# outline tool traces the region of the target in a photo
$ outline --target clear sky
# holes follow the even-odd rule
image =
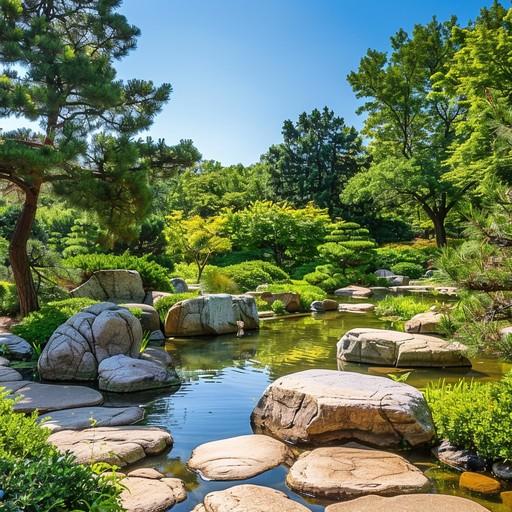
[[[346,80],[347,73],[355,69],[368,48],[387,49],[390,35],[400,28],[410,30],[415,23],[425,23],[435,14],[442,21],[454,13],[463,23],[476,17],[481,7],[490,4],[492,0],[125,0],[121,11],[142,30],[138,48],[117,66],[122,78],[136,77],[171,83],[174,89],[171,99],[150,131],[155,138],[163,137],[171,144],[184,137],[192,139],[205,158],[218,160],[227,165],[240,162],[247,164],[257,161],[271,144],[281,142],[281,125],[285,119],[296,119],[300,113],[327,105],[350,124],[360,127],[362,120],[355,113],[357,102]]]

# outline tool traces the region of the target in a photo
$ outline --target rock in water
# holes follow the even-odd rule
[[[342,296],[360,298],[365,298],[371,296],[373,292],[371,289],[355,285],[351,285],[346,287],[335,290],[334,294],[337,296]]]
[[[252,423],[256,430],[292,443],[305,443],[320,444],[335,441],[356,440],[383,447],[399,446],[404,444],[415,446],[430,442],[434,435],[434,428],[431,415],[422,393],[411,386],[382,377],[330,370],[307,370],[282,377],[269,385],[252,413]]]
[[[98,303],[84,309],[70,318],[55,331],[46,345],[38,361],[38,369],[42,378],[49,380],[95,380],[97,376],[99,363],[109,357],[120,354],[138,358],[142,337],[142,329],[139,320],[126,309],[111,303]]]
[[[244,330],[259,329],[259,318],[254,298],[248,295],[237,296],[226,294],[213,294],[189,299],[179,302],[171,307],[167,314],[165,321],[165,335],[170,336],[195,336],[234,333],[238,331],[237,321],[244,321]]]
[[[338,499],[349,499],[370,494],[388,496],[421,492],[428,490],[430,483],[420,470],[398,455],[381,451],[374,450],[340,447],[326,447],[316,449],[301,456],[292,466],[287,478],[287,483],[294,491],[319,498]]]
[[[310,306],[311,311],[317,312],[334,311],[338,310],[338,301],[331,299],[326,299],[322,300],[317,300],[312,302]]]
[[[416,334],[412,334],[389,330],[365,328],[357,328],[349,331],[341,338],[337,345],[337,358],[345,361],[374,364],[386,366],[409,367],[470,367],[471,363],[466,356],[467,347],[457,342],[452,343],[436,337]]]
[[[445,315],[434,311],[427,311],[427,312],[418,314],[414,316],[408,321],[406,322],[404,327],[405,331],[409,333],[432,334],[437,334],[441,333],[441,324]]]
[[[460,487],[482,494],[495,494],[499,492],[501,488],[501,485],[499,481],[491,477],[481,474],[473,472],[463,472],[460,477],[459,482]]]

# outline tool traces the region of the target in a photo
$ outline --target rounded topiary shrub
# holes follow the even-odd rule
[[[423,276],[425,272],[424,268],[420,265],[415,263],[406,262],[403,262],[392,265],[390,270],[397,275],[402,275],[407,276],[413,279],[417,279]]]

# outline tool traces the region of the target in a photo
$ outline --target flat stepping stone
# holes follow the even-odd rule
[[[104,462],[121,467],[134,463],[148,456],[156,455],[165,451],[172,445],[172,437],[167,431],[156,427],[143,427],[122,426],[118,427],[106,427],[90,428],[79,431],[71,430],[64,430],[51,434],[48,440],[62,452],[71,451],[79,463],[88,464],[99,462]]]
[[[356,313],[365,313],[369,312],[374,311],[376,305],[369,303],[345,303],[343,304],[339,304],[338,307],[339,311],[345,312]]]
[[[165,512],[177,503],[185,500],[187,495],[185,486],[182,480],[175,478],[167,478],[156,470],[148,468],[131,471],[120,483],[124,488],[120,496],[123,509],[127,512]]]
[[[364,287],[353,285],[351,285],[346,287],[338,289],[334,292],[335,296],[342,296],[358,298],[365,298],[371,296],[373,293],[371,289]]]
[[[489,512],[489,510],[477,503],[464,498],[454,496],[437,494],[418,494],[399,496],[389,498],[377,496],[369,496],[360,498],[346,502],[331,505],[326,508],[324,512],[441,512]]]
[[[77,430],[92,427],[102,427],[131,425],[140,421],[144,418],[144,409],[140,407],[82,407],[78,408],[57,411],[43,415],[38,418],[39,422],[44,422],[44,426],[54,432],[62,430]]]
[[[206,495],[202,504],[195,507],[192,512],[298,512],[310,512],[308,508],[292,500],[282,492],[270,488],[248,484],[231,487],[225,490],[212,492]]]
[[[434,435],[434,428],[431,415],[422,393],[413,387],[387,378],[332,370],[308,370],[281,377],[268,386],[252,413],[252,423],[256,432],[268,434],[290,443],[324,444],[334,441],[359,441],[382,447],[389,447],[406,445],[415,446],[430,442]]]
[[[431,483],[420,470],[398,455],[382,451],[364,449],[340,447],[327,447],[316,449],[301,456],[292,466],[287,477],[287,483],[294,491],[319,498],[338,499],[349,499],[371,494],[383,495],[385,496],[423,492],[429,489]]]
[[[23,380],[23,376],[16,370],[7,366],[0,366],[0,382],[19,381]]]
[[[240,480],[249,478],[294,459],[290,449],[283,443],[271,437],[262,435],[246,435],[237,437],[215,441],[203,444],[194,449],[188,464],[189,468],[197,472],[207,480]]]
[[[32,355],[33,350],[30,344],[24,339],[16,335],[9,333],[0,333],[0,346],[5,345],[8,351],[9,356],[15,359],[30,359]]]
[[[501,488],[501,485],[499,481],[491,477],[479,473],[466,471],[461,474],[459,481],[459,487],[482,494],[495,494],[499,492]]]
[[[35,411],[42,413],[58,410],[99,405],[103,402],[103,396],[96,390],[83,386],[59,385],[43,384],[29,381],[4,382],[1,387],[5,387],[10,393],[9,398],[20,398],[14,405],[14,411],[28,413]]]
[[[467,347],[460,343],[446,341],[436,337],[419,334],[406,333],[390,330],[366,328],[357,328],[349,331],[340,339],[337,345],[337,358],[343,361],[401,367],[471,367],[471,363],[466,355]]]

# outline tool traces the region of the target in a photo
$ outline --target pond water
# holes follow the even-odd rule
[[[170,453],[150,461],[157,469],[183,479],[188,487],[188,500],[172,508],[173,512],[189,512],[208,492],[227,488],[240,483],[253,483],[280,489],[296,500],[307,505],[313,511],[322,511],[327,503],[315,501],[296,494],[286,487],[285,480],[287,471],[285,467],[279,467],[246,481],[232,482],[210,482],[187,470],[186,463],[194,447],[205,442],[251,433],[250,414],[268,384],[283,375],[311,368],[337,369],[336,342],[347,330],[357,327],[386,328],[390,325],[371,314],[329,313],[263,321],[259,332],[248,332],[242,339],[229,335],[205,339],[174,339],[167,342],[166,348],[172,354],[183,382],[180,388],[173,393],[166,391],[160,394],[146,393],[131,396],[129,400],[147,404],[146,424],[165,427],[173,434],[174,445]],[[461,378],[495,380],[511,369],[512,365],[493,360],[473,359],[473,369],[432,370],[428,369],[414,370],[406,383],[421,388],[431,381],[444,378],[448,381],[455,381]],[[501,504],[499,496],[494,501],[467,495],[457,487],[458,473],[439,466],[429,452],[416,452],[403,454],[424,471],[434,482],[434,492],[455,494],[475,499],[494,512],[510,510]],[[397,369],[353,364],[345,364],[343,370],[380,375],[385,375]],[[127,399],[111,395],[108,400],[112,404],[126,403]]]

